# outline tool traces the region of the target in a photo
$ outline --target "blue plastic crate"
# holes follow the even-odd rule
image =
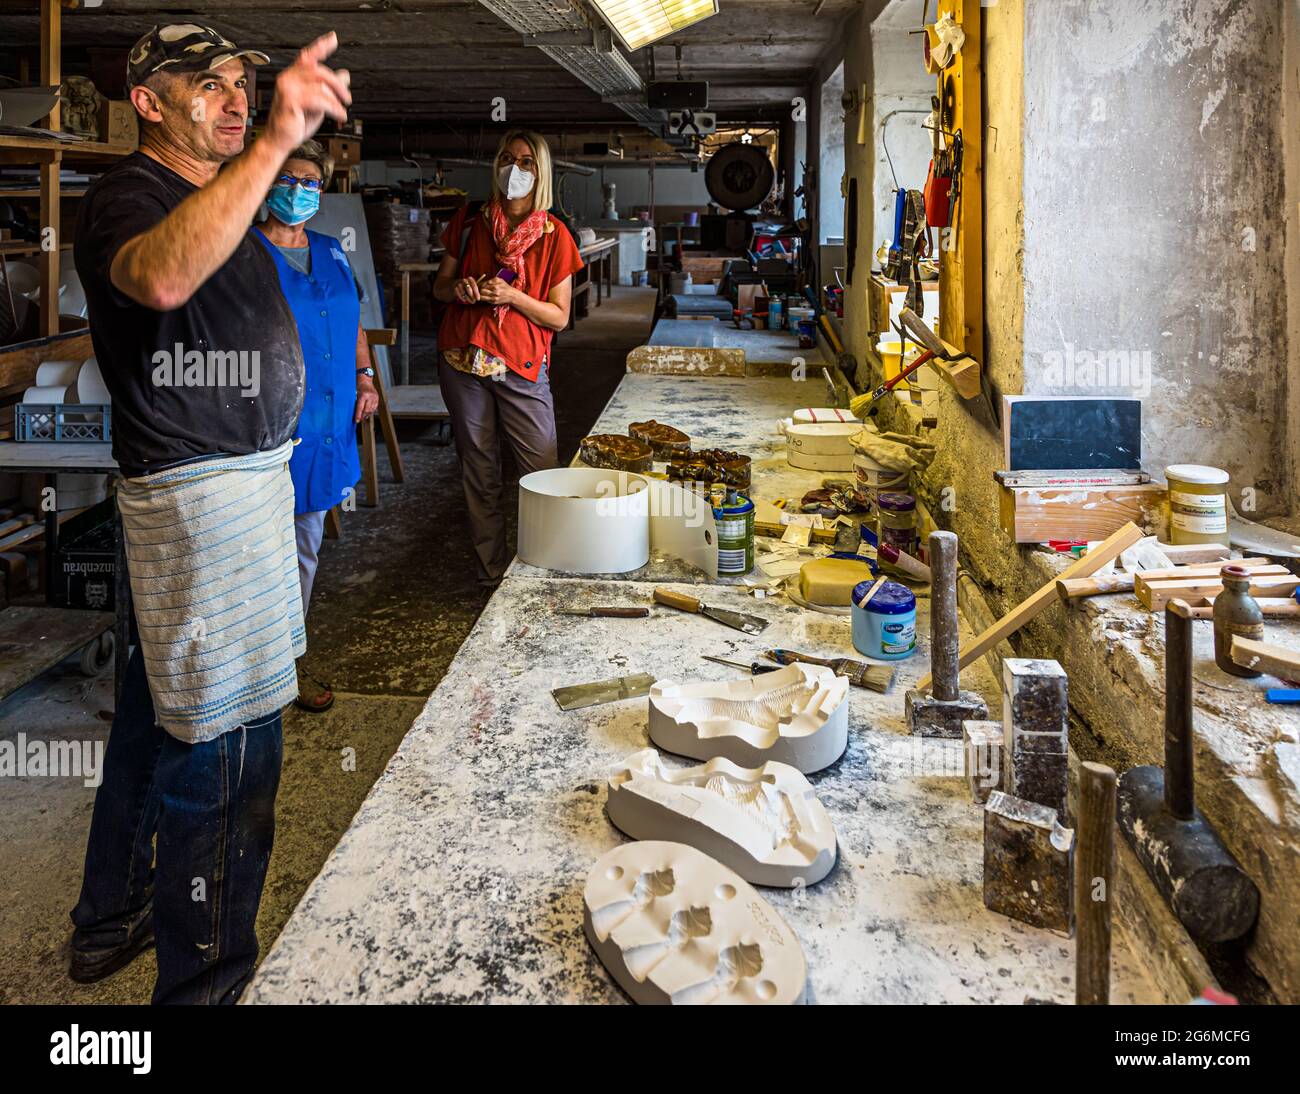
[[[109,404],[20,404],[15,405],[15,440],[76,443],[99,443],[111,441],[111,408]]]

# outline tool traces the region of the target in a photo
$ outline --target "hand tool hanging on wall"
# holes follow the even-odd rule
[[[1182,600],[1172,600],[1165,608],[1166,655],[1165,766],[1145,765],[1129,769],[1118,779],[1119,827],[1151,879],[1193,938],[1205,942],[1228,942],[1244,936],[1256,922],[1259,905],[1259,890],[1195,805],[1193,758],[1193,673],[1192,620],[1189,606]]]

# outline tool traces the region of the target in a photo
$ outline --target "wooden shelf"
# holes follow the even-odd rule
[[[25,198],[40,198],[40,190],[36,187],[9,189],[0,188],[0,199]],[[61,189],[60,195],[61,199],[78,198],[84,195],[86,189],[74,190]]]
[[[130,154],[136,149],[123,145],[114,145],[98,141],[61,141],[56,139],[37,136],[20,136],[9,134],[0,134],[0,150],[12,150],[26,152],[60,153],[65,157],[100,157],[117,158]]]
[[[39,244],[21,243],[17,244],[10,242],[0,242],[0,256],[8,258],[20,257],[43,254],[45,250]],[[71,251],[73,244],[64,244],[59,247],[59,251]]]

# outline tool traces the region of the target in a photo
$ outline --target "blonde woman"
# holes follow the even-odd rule
[[[520,130],[505,134],[496,153],[491,199],[479,209],[462,209],[441,236],[446,252],[434,283],[434,297],[447,305],[438,333],[440,383],[450,415],[462,473],[480,584],[490,588],[498,584],[509,562],[505,516],[501,507],[501,442],[508,443],[521,475],[557,465],[555,420],[549,382],[552,335],[568,325],[573,275],[584,266],[569,231],[547,211],[553,199],[550,147],[539,134]]]

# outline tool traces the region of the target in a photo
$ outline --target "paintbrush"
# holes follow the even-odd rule
[[[887,691],[893,681],[894,667],[886,665],[875,665],[845,657],[825,659],[784,649],[771,649],[765,654],[769,659],[783,665],[799,662],[831,668],[835,674],[847,677],[851,685],[883,693]]]

